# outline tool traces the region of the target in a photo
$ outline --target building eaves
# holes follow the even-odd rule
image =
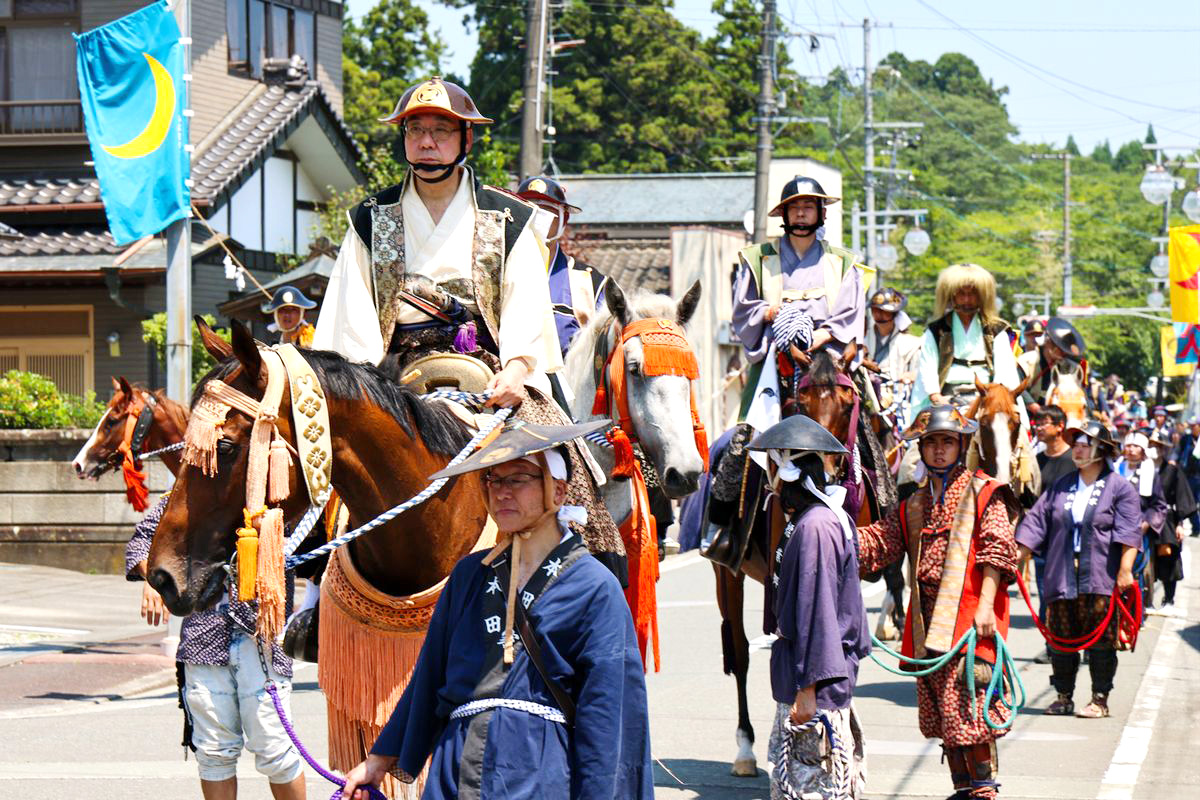
[[[619,239],[579,239],[571,243],[570,251],[578,261],[589,265],[615,281],[625,290],[643,289],[653,293],[668,292],[670,288],[671,247],[669,238],[623,238]]]

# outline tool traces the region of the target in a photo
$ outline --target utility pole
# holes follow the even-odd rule
[[[1063,151],[1049,154],[1035,154],[1033,158],[1054,159],[1060,159],[1063,164],[1063,230],[1062,234],[1063,244],[1063,272],[1062,277],[1063,299],[1062,306],[1073,306],[1072,297],[1073,267],[1071,254],[1070,199],[1070,165],[1072,156],[1070,152]]]
[[[874,158],[874,123],[872,85],[872,75],[873,69],[870,44],[871,21],[868,17],[863,22],[864,76],[864,151],[865,169],[864,173],[865,189],[866,241],[866,257],[868,265],[874,266],[876,261]]]
[[[526,29],[526,46],[523,91],[524,96],[522,119],[520,170],[522,179],[542,173],[543,149],[543,113],[541,100],[544,82],[548,0],[527,0]]]
[[[774,112],[774,78],[776,37],[775,0],[764,0],[761,50],[759,59],[760,87],[758,102],[754,214],[754,242],[762,242],[766,239],[767,215],[770,204],[768,196],[769,175],[772,147],[771,119]]]

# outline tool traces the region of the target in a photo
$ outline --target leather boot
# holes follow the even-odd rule
[[[1094,693],[1090,703],[1075,715],[1081,718],[1104,718],[1109,716],[1109,710],[1107,701],[1108,693]]]

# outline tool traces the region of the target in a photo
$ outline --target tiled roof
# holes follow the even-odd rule
[[[732,173],[697,173],[605,175],[562,175],[561,179],[567,190],[569,201],[583,209],[578,215],[572,215],[572,223],[578,226],[611,225],[664,225],[695,224],[742,225],[745,212],[753,207],[754,173]]]
[[[20,232],[10,226],[0,222],[0,241],[8,239],[19,239],[22,235]]]
[[[349,131],[337,116],[317,82],[310,81],[298,87],[283,85],[261,85],[254,90],[257,94],[215,138],[211,136],[192,164],[193,196],[211,201],[225,194],[231,194],[265,156],[282,145],[314,106],[322,106],[327,113],[323,116],[333,125],[325,131],[333,138],[341,138],[354,163],[361,155]]]
[[[42,228],[28,228],[18,232],[19,238],[10,240],[0,237],[0,259],[12,256],[11,260],[0,260],[0,273],[38,271],[53,267],[67,270],[78,269],[96,269],[113,266],[116,257],[135,245],[117,246],[104,226],[59,226]],[[147,268],[165,268],[165,240],[161,237],[155,237],[121,264],[122,269]],[[192,254],[197,255],[219,244],[210,232],[199,223],[192,222]]]
[[[337,116],[324,93],[314,80],[298,86],[260,84],[254,88],[240,112],[226,127],[202,142],[200,151],[194,156],[192,169],[193,199],[201,204],[213,201],[236,190],[266,156],[280,146],[306,116],[305,111],[324,110],[322,124],[331,138],[340,138],[354,163],[361,156],[349,131]],[[100,202],[99,182],[93,175],[27,178],[0,174],[0,207],[19,205],[66,205]]]
[[[671,247],[669,238],[618,238],[614,239],[581,239],[573,242],[570,251],[579,261],[590,265],[614,280],[625,290],[641,288],[654,293],[668,292],[670,288]]]
[[[0,256],[80,255],[115,255],[120,253],[124,248],[115,244],[108,230],[103,228],[58,227],[51,229],[24,230],[20,239],[12,240],[0,239]]]
[[[11,205],[45,205],[91,203],[99,202],[99,184],[94,177],[83,176],[59,178],[37,178],[33,179],[11,178],[0,176],[0,206]]]

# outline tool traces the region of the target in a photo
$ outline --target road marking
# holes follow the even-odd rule
[[[1187,624],[1187,600],[1190,592],[1181,586],[1182,591],[1177,594],[1177,616],[1166,618],[1145,673],[1138,688],[1134,704],[1099,789],[1096,800],[1132,800],[1142,765],[1148,753],[1156,722],[1165,694],[1166,682],[1170,679],[1173,660],[1181,638],[1179,633]]]
[[[685,554],[673,556],[666,560],[660,566],[659,570],[660,574],[666,573],[691,566],[704,561],[699,551],[692,551]]]

